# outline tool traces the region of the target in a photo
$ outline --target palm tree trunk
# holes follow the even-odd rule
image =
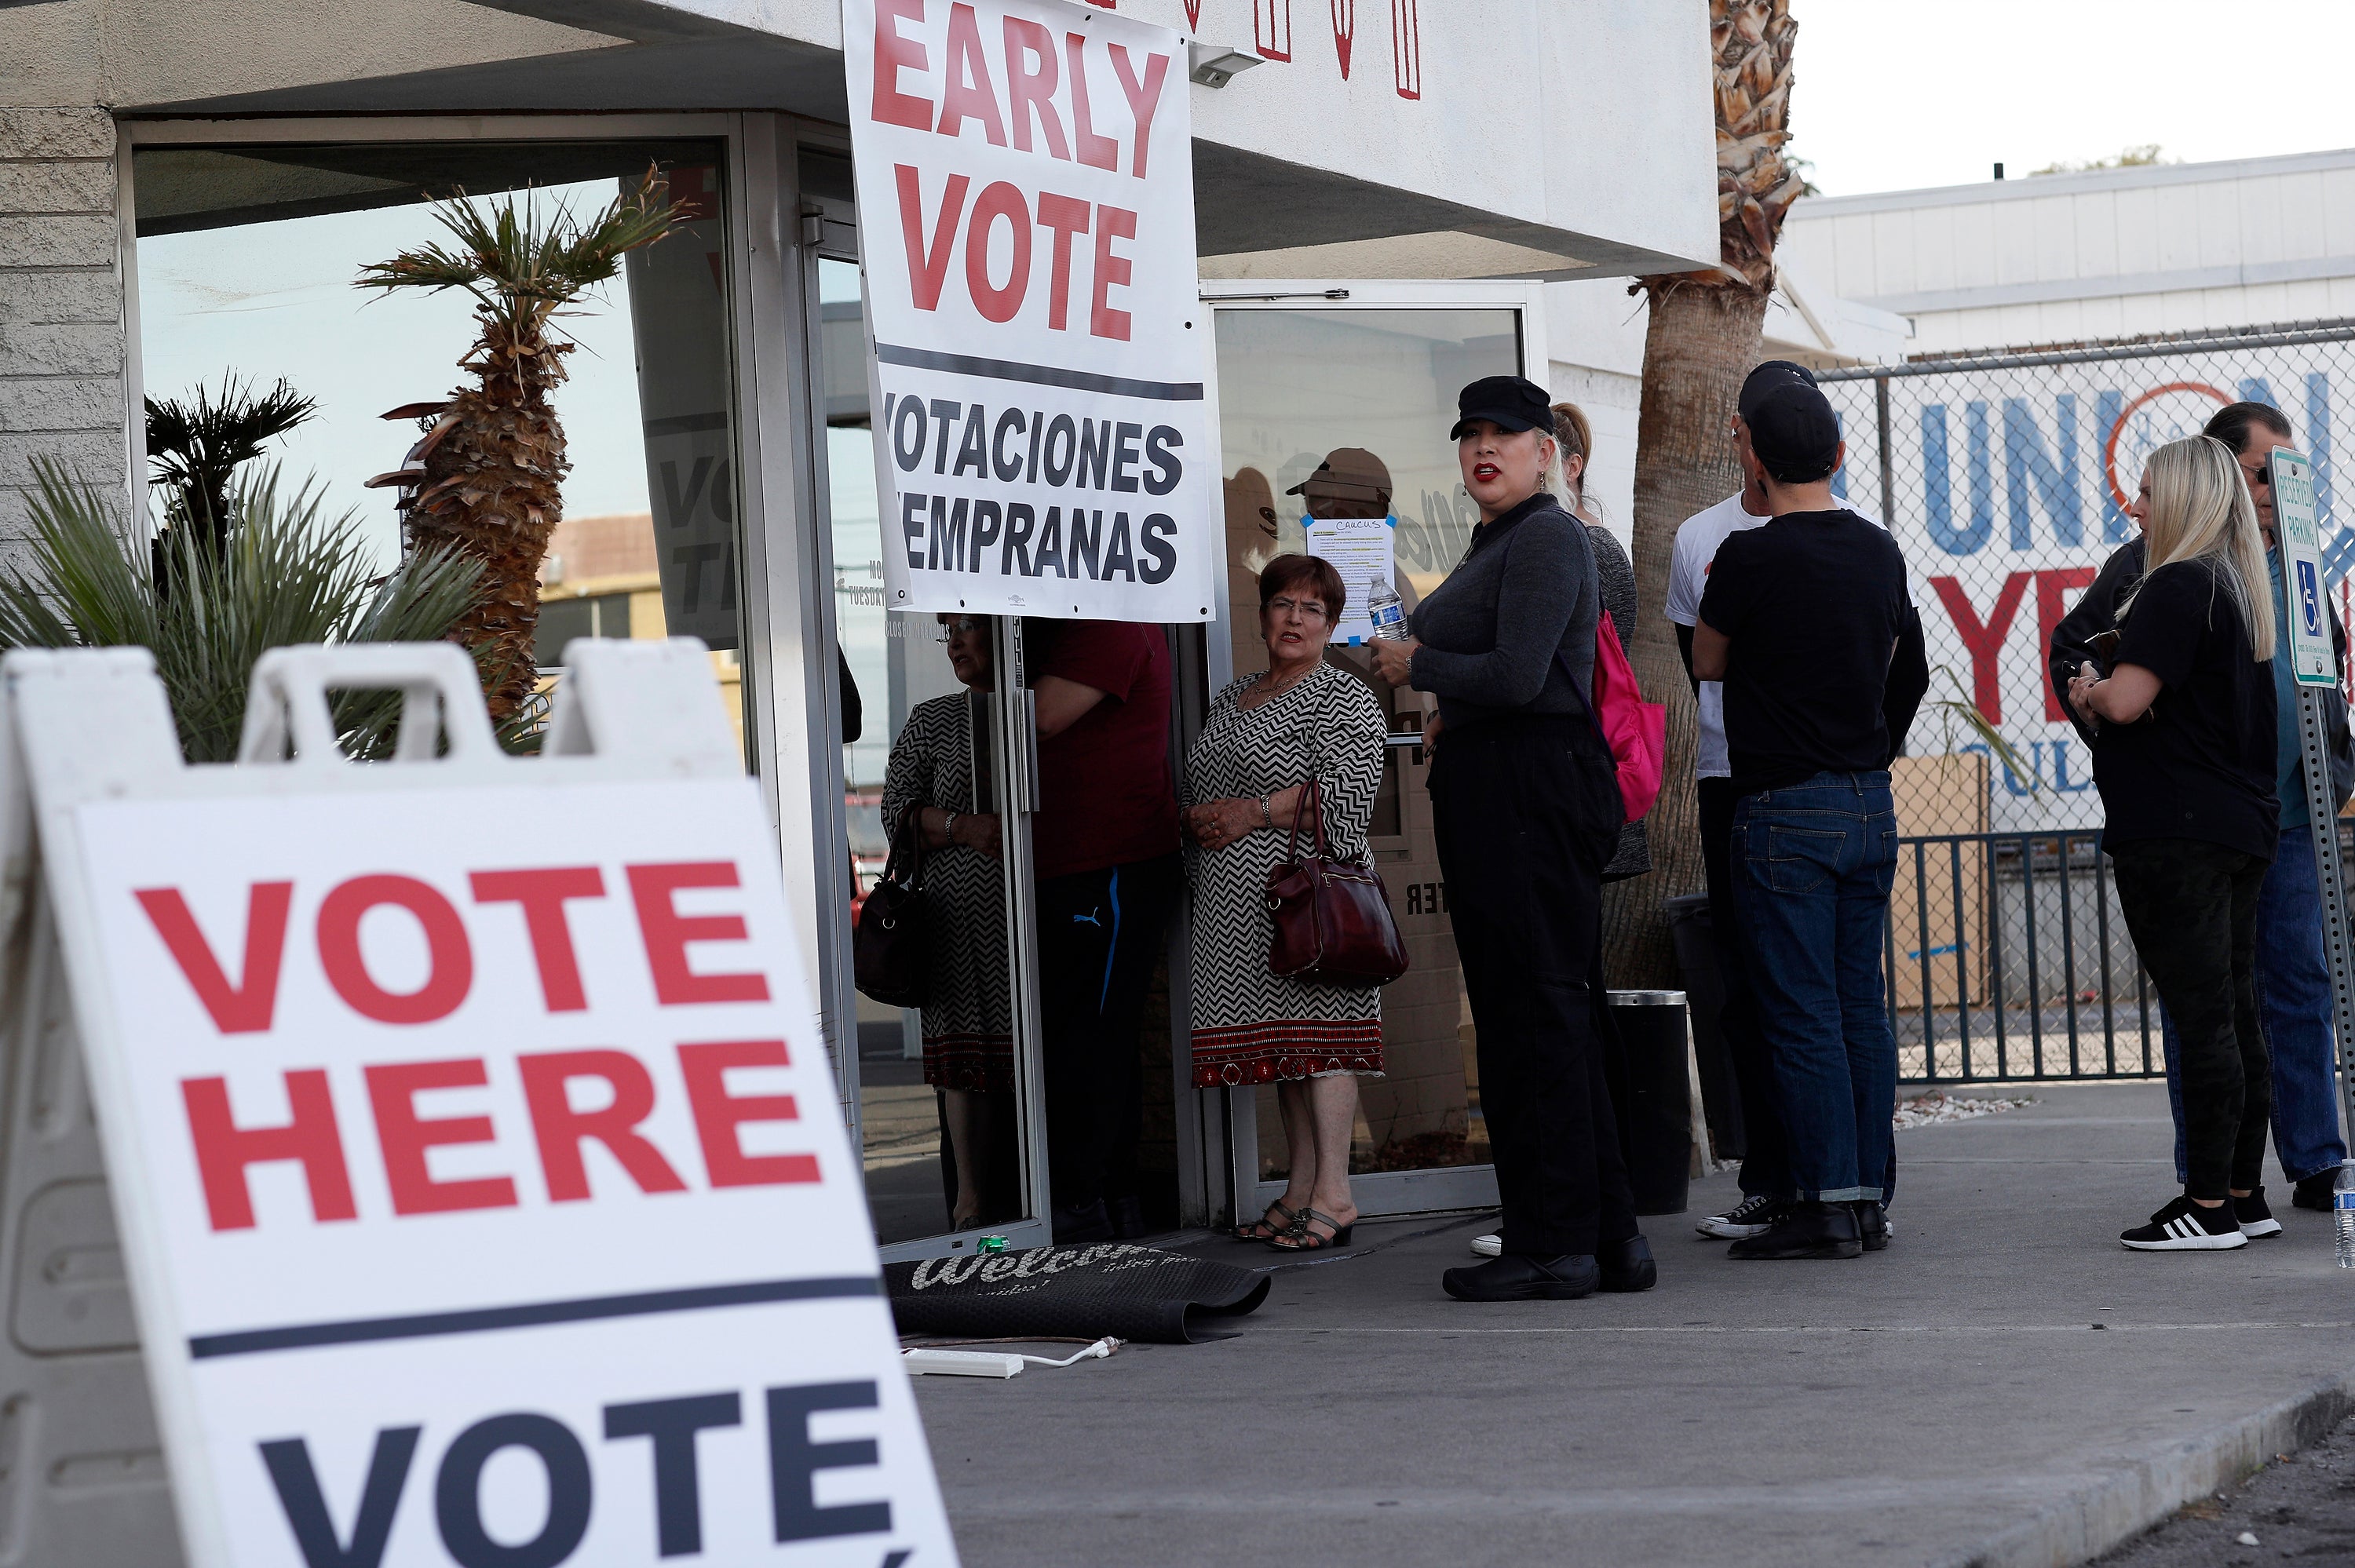
[[[1678,972],[1661,900],[1705,888],[1693,775],[1697,746],[1697,704],[1681,659],[1676,625],[1657,610],[1666,600],[1675,534],[1685,519],[1742,489],[1742,475],[1729,432],[1741,382],[1756,360],[1767,296],[1754,290],[1701,274],[1651,280],[1633,511],[1633,567],[1641,612],[1630,659],[1643,692],[1668,709],[1663,789],[1646,821],[1652,874],[1607,887],[1604,908],[1604,938],[1611,985],[1646,989],[1678,989]]]

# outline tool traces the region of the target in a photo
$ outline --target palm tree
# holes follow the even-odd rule
[[[221,545],[192,529],[169,527],[150,546],[98,489],[37,458],[27,561],[0,571],[0,648],[147,647],[165,686],[185,754],[191,762],[231,761],[237,756],[253,663],[267,648],[301,643],[439,641],[447,638],[474,605],[481,574],[476,563],[445,546],[413,552],[390,577],[378,577],[355,514],[326,517],[315,481],[286,492],[274,468],[232,481],[222,495],[240,522]],[[398,693],[338,693],[332,709],[345,748],[357,758],[389,756],[400,701]]]
[[[1642,278],[1636,285],[1649,301],[1633,509],[1633,564],[1641,604],[1665,603],[1675,532],[1685,519],[1741,488],[1742,475],[1729,432],[1742,380],[1756,361],[1774,275],[1773,251],[1785,215],[1806,188],[1805,175],[1785,156],[1796,23],[1787,0],[1710,0],[1721,265],[1706,271]],[[1678,969],[1660,900],[1704,885],[1692,772],[1698,715],[1672,627],[1661,614],[1640,617],[1631,661],[1645,692],[1668,705],[1668,748],[1664,789],[1649,818],[1654,875],[1614,885],[1605,895],[1605,936],[1615,986],[1673,987]]]
[[[146,398],[146,444],[154,482],[167,486],[165,532],[186,524],[204,536],[218,555],[234,520],[229,512],[229,487],[238,468],[261,455],[264,443],[304,423],[318,411],[316,400],[296,393],[283,377],[268,392],[255,395],[251,382],[225,372],[218,399],[200,382],[186,400]],[[159,535],[157,561],[165,557]]]
[[[570,466],[550,396],[566,376],[563,357],[577,345],[555,334],[552,323],[588,291],[617,275],[623,254],[661,240],[690,215],[685,205],[669,202],[665,176],[653,167],[636,188],[583,221],[559,202],[550,211],[528,193],[480,203],[460,194],[434,206],[434,215],[456,244],[432,243],[363,269],[358,287],[382,289],[464,290],[474,296],[477,336],[458,366],[475,378],[441,400],[403,405],[383,418],[417,420],[422,432],[400,469],[366,482],[372,487],[400,486],[406,538],[411,549],[447,542],[485,565],[486,592],[456,635],[485,656],[492,718],[502,724],[526,708],[534,686],[538,574],[549,536],[562,515],[561,482]]]

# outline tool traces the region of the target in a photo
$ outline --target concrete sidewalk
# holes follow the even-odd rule
[[[1355,1255],[1280,1270],[1269,1302],[1226,1341],[1190,1347],[1131,1347],[1113,1360],[996,1383],[922,1378],[917,1385],[951,1515],[969,1568],[1262,1564],[2055,1564],[2080,1562],[2343,1414],[2355,1369],[2355,1277],[2334,1268],[2328,1215],[2290,1209],[2278,1181],[2268,1181],[2287,1234],[2226,1255],[2133,1255],[2114,1238],[2172,1194],[2163,1087],[2039,1085],[2035,1106],[1975,1121],[1901,1131],[1894,1245],[1853,1262],[1734,1265],[1680,1216],[1649,1221],[1662,1282],[1647,1295],[1490,1308],[1448,1301],[1437,1274],[1464,1261],[1486,1217],[1361,1226]],[[1208,1254],[1255,1267],[1273,1261],[1264,1249],[1209,1238]],[[1733,1201],[1723,1177],[1696,1186],[1693,1215]]]

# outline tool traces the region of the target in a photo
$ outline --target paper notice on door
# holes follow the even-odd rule
[[[1371,639],[1374,630],[1366,610],[1378,587],[1395,584],[1395,517],[1326,519],[1305,518],[1307,554],[1327,561],[1338,571],[1347,593],[1345,613],[1335,622],[1328,641],[1359,645]]]

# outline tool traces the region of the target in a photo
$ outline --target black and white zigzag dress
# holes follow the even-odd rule
[[[949,1089],[1011,1094],[1013,1087],[1011,1012],[1002,871],[998,859],[968,846],[954,844],[924,852],[922,895],[930,917],[926,1002],[921,1012],[924,1082]],[[951,694],[919,704],[911,710],[889,755],[882,804],[884,821],[895,825],[911,808],[929,805],[961,813],[975,811],[973,706],[986,699],[978,694]]]
[[[1285,857],[1286,833],[1262,829],[1217,852],[1188,846],[1193,900],[1191,969],[1193,1075],[1196,1086],[1240,1086],[1337,1074],[1378,1075],[1383,1071],[1379,990],[1312,985],[1271,975],[1267,964],[1273,927],[1263,899],[1269,872]],[[1239,701],[1262,677],[1240,679],[1218,694],[1188,758],[1185,804],[1231,798],[1252,799],[1301,783],[1315,770],[1321,781],[1328,856],[1344,860],[1362,856],[1382,770],[1386,722],[1368,684],[1331,664],[1321,664],[1297,684],[1252,709]],[[1304,832],[1303,853],[1313,851],[1313,840]]]

